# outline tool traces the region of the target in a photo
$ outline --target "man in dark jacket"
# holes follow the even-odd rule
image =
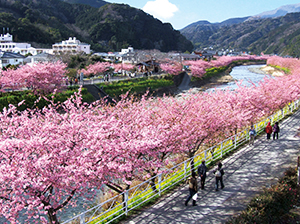
[[[201,189],[204,189],[205,182],[206,176],[207,168],[205,164],[205,163],[204,159],[198,168],[198,176],[200,177]]]
[[[196,174],[195,172],[192,172],[192,176],[191,177],[188,181],[189,185],[189,195],[186,201],[185,200],[185,205],[186,207],[188,203],[191,198],[197,193],[198,189],[197,183]],[[193,199],[193,206],[196,206],[196,200]]]
[[[278,134],[280,131],[279,124],[280,123],[276,122],[273,127],[273,139],[274,141],[276,136],[277,138],[278,140]]]
[[[218,191],[218,185],[220,181],[221,187],[222,190],[224,188],[223,179],[224,171],[222,167],[222,163],[220,162],[219,161],[218,167],[214,172],[216,180],[215,190]]]

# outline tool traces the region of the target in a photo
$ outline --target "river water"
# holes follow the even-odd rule
[[[264,72],[263,72],[260,68],[265,65],[250,65],[246,66],[238,66],[233,68],[231,73],[230,74],[234,80],[238,81],[242,81],[242,84],[247,86],[251,86],[253,84],[251,83],[258,84],[261,80],[262,82],[265,77],[270,77],[269,75]],[[84,211],[87,210],[86,204],[92,203],[82,198],[77,204],[77,207],[73,208],[64,209],[60,212],[58,212],[58,216],[60,220],[60,221],[64,221],[72,217],[74,217],[74,215]],[[230,83],[220,85],[210,89],[206,90],[207,91],[212,91],[215,89],[228,89],[233,90],[237,88],[238,87],[236,83],[237,82],[228,82]],[[185,90],[191,93],[193,93],[201,91],[201,88],[192,88],[194,89]],[[20,216],[19,222],[24,223],[25,217]],[[4,223],[6,220],[2,217],[0,217],[0,223]],[[181,95],[180,93],[178,96]]]
[[[227,83],[228,84],[223,84],[216,87],[208,90],[209,91],[211,91],[216,88],[217,89],[228,89],[233,90],[239,87],[236,83],[237,82],[242,82],[243,87],[244,86],[248,86],[249,87],[254,84],[256,85],[260,82],[262,82],[265,77],[272,77],[260,69],[265,65],[246,65],[244,66],[237,66],[233,68],[230,74],[235,81],[236,79],[236,81]]]

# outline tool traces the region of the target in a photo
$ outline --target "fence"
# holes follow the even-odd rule
[[[190,163],[193,161],[195,169],[200,165],[201,161],[205,160],[207,165],[220,159],[225,155],[246,143],[249,141],[248,129],[246,129],[212,147],[209,148],[189,159],[171,168],[166,168],[164,172],[123,192],[122,194],[117,195],[102,203],[64,222],[63,224],[72,223],[88,224],[103,223],[111,223],[116,222],[121,219],[123,215],[127,216],[133,210],[144,205],[148,202],[157,198],[164,192],[176,186],[180,183],[186,180],[186,179],[191,173]],[[263,132],[265,127],[268,122],[274,123],[282,119],[286,116],[291,114],[295,110],[299,108],[299,100],[297,100],[271,116],[254,125],[257,133]],[[154,182],[156,190],[153,190],[153,186],[150,184]]]

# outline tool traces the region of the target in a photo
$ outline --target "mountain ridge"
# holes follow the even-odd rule
[[[16,42],[30,42],[34,47],[49,46],[73,36],[84,42],[91,44],[91,48],[96,51],[119,51],[123,48],[131,46],[137,49],[157,49],[164,52],[169,51],[177,51],[184,52],[193,50],[193,44],[189,41],[168,23],[163,23],[152,16],[139,9],[134,8],[124,4],[113,4],[107,3],[98,8],[83,4],[74,3],[70,4],[62,0],[0,0],[0,26],[4,27],[8,27]],[[94,2],[102,2],[95,0],[90,0],[89,3]]]
[[[233,19],[228,19],[234,22],[221,27],[222,22],[212,24],[206,21],[205,23],[199,21],[188,26],[181,30],[180,31],[186,38],[192,42],[197,50],[208,48],[212,48],[216,50],[220,50],[229,49],[237,51],[247,51],[255,54],[259,54],[262,52],[270,54],[279,54],[284,56],[287,55],[296,57],[300,56],[299,44],[300,38],[300,13],[298,12],[288,13],[283,16],[277,17],[274,10],[273,17],[264,18],[258,17],[249,17],[239,18],[239,20]],[[289,10],[300,10],[297,3],[289,7]]]

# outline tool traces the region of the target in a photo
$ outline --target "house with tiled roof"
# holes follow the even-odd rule
[[[10,52],[0,52],[0,64],[1,68],[6,67],[8,65],[17,65],[24,64],[24,62],[25,56],[22,55],[18,53]]]

